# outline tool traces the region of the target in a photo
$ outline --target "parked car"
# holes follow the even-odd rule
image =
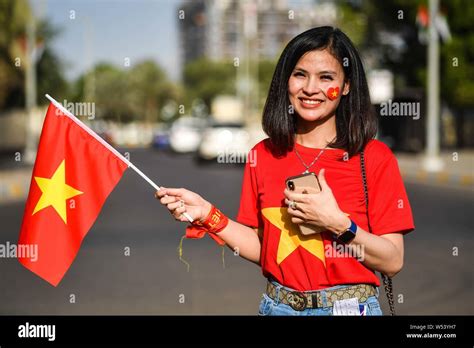
[[[201,143],[198,152],[198,158],[201,160],[216,160],[221,163],[244,163],[251,144],[249,132],[244,128],[242,124],[230,123],[225,124],[221,123],[216,123],[204,130]]]
[[[161,150],[165,150],[169,149],[170,145],[170,131],[168,127],[162,127],[155,129],[153,136],[152,144],[153,148],[155,148]]]
[[[200,118],[194,117],[181,117],[175,121],[171,127],[169,140],[171,149],[178,153],[184,153],[195,152],[198,148],[201,141],[203,129],[204,129],[207,123],[206,120]]]

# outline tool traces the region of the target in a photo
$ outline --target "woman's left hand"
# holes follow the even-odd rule
[[[318,179],[321,187],[321,191],[317,192],[312,188],[304,188],[309,193],[298,193],[285,189],[284,193],[286,197],[285,204],[289,205],[288,212],[292,217],[292,222],[296,224],[306,223],[322,227],[332,232],[337,233],[341,232],[350,225],[350,220],[346,214],[341,211],[333,194],[325,178],[325,170],[321,169],[318,175]],[[290,205],[291,200],[297,204],[294,210]]]

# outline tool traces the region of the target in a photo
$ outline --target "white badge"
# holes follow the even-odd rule
[[[357,298],[352,298],[343,300],[337,301],[335,301],[333,305],[333,315],[353,315],[360,316],[361,314],[359,307],[359,303]]]

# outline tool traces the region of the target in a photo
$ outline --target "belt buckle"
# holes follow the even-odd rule
[[[294,310],[298,311],[302,311],[306,309],[307,303],[307,299],[302,292],[293,291],[287,293],[286,298],[289,304]]]

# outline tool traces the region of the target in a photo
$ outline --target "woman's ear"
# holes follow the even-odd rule
[[[350,83],[348,80],[344,82],[342,94],[345,95],[347,95],[350,91]]]

